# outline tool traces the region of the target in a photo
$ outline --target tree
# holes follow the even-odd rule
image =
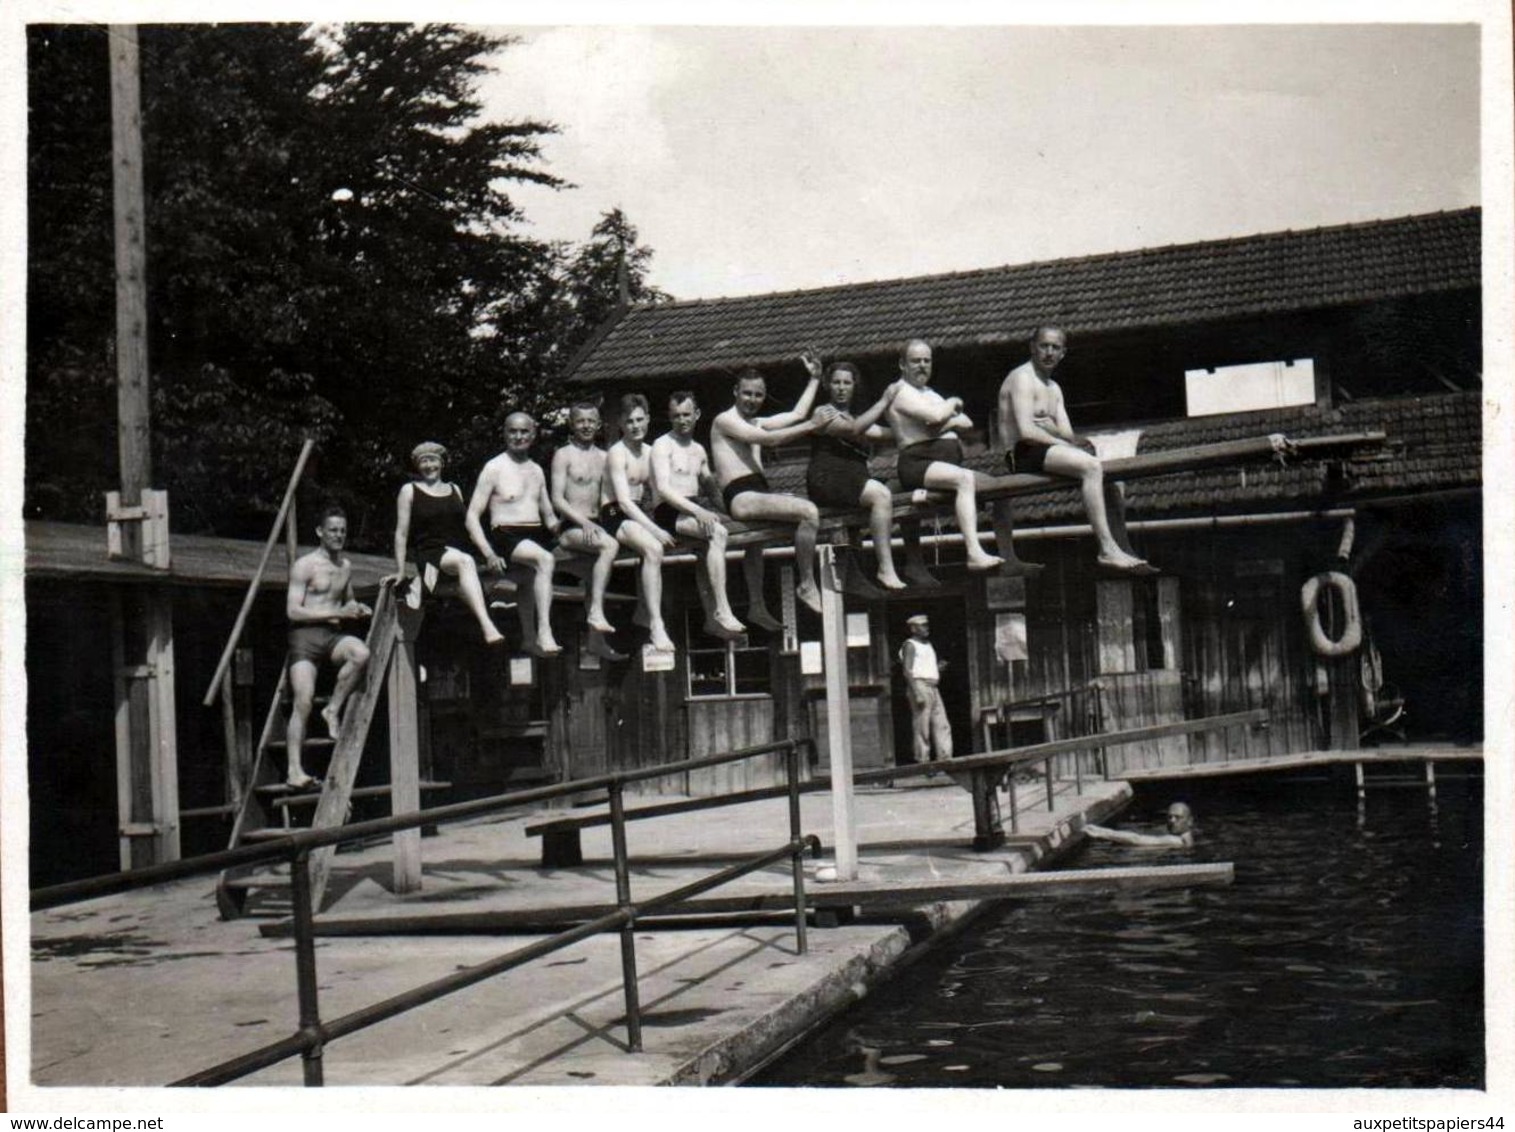
[[[521,180],[558,184],[541,166],[540,141],[549,123],[481,123],[473,86],[510,39],[442,25],[344,25],[330,29],[268,24],[143,27],[143,92],[156,482],[171,489],[176,527],[260,535],[305,433],[324,441],[309,491],[346,502],[360,540],[381,544],[391,494],[373,488],[400,475],[404,451],[424,435],[482,437],[504,387],[530,377],[526,368],[540,351],[542,298],[551,288],[557,252],[512,231],[520,216],[504,187]],[[98,519],[100,494],[114,479],[113,319],[107,70],[103,28],[29,27],[31,122],[28,173],[32,208],[29,313],[28,514]]]

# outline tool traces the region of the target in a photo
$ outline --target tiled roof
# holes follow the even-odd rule
[[[1476,208],[1349,225],[1285,232],[940,275],[739,298],[674,303],[631,310],[580,359],[571,380],[586,384],[678,377],[789,361],[807,343],[828,357],[878,355],[894,351],[906,335],[921,335],[939,346],[1004,343],[1025,336],[1034,325],[1053,321],[1075,334],[1181,324],[1343,305],[1416,294],[1480,286],[1480,211]]]
[[[1352,402],[1329,410],[1311,406],[1165,422],[1144,428],[1137,453],[1174,450],[1280,432],[1291,438],[1383,431],[1387,438],[1383,451],[1360,454],[1346,461],[1346,481],[1339,486],[1327,483],[1327,465],[1320,461],[1219,468],[1134,480],[1125,486],[1128,509],[1133,520],[1183,514],[1291,507],[1324,500],[1330,490],[1344,504],[1392,494],[1479,486],[1481,479],[1481,397],[1477,392]],[[1018,524],[1083,523],[1083,507],[1072,486],[1016,496],[1011,501]],[[789,463],[769,468],[769,478],[776,490],[804,493],[805,464]],[[983,452],[964,461],[971,467],[997,476],[1005,471],[999,452]],[[872,474],[898,491],[892,454],[871,461]]]

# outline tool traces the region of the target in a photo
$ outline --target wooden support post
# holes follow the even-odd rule
[[[135,25],[112,25],[109,34],[112,137],[119,458],[122,503],[131,508],[141,503],[141,494],[151,483],[149,372],[147,354],[146,264],[138,38]],[[139,558],[140,535],[128,530],[127,557]]]
[[[857,838],[854,798],[849,691],[846,648],[845,621],[840,577],[834,546],[824,545],[818,549],[821,581],[822,617],[828,736],[836,869],[837,881],[855,881],[858,871]]]
[[[388,673],[387,700],[388,710],[391,800],[391,812],[396,815],[420,810],[418,701],[413,638],[402,635],[396,642]],[[402,894],[420,891],[422,886],[420,828],[397,831],[393,835],[393,877],[395,894]]]
[[[148,698],[150,779],[154,821],[159,829],[155,837],[154,861],[160,864],[180,859],[180,829],[177,769],[175,673],[171,596],[162,587],[154,586],[147,599],[147,665],[149,669]]]
[[[975,827],[973,849],[981,852],[996,849],[1005,843],[998,798],[998,783],[1001,777],[1006,777],[1004,770],[979,769],[972,772],[970,791],[973,803]]]

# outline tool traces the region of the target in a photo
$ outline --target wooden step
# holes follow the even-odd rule
[[[259,793],[275,796],[270,805],[277,807],[312,805],[319,801],[320,792],[314,791],[292,792],[286,785],[258,787]],[[356,788],[349,793],[351,798],[388,796],[393,789],[389,784]],[[423,791],[451,788],[452,783],[448,782],[421,781],[418,788]]]
[[[307,750],[313,748],[329,748],[335,746],[336,740],[330,737],[313,737],[305,738],[302,744],[302,750]],[[286,739],[270,740],[267,745],[269,749],[287,749],[288,744]]]

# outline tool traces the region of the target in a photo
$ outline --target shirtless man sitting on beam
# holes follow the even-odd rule
[[[815,550],[819,527],[819,510],[809,499],[772,492],[762,469],[761,449],[788,443],[824,428],[837,415],[834,408],[824,405],[813,417],[809,416],[820,383],[821,364],[809,350],[801,357],[811,377],[793,410],[764,417],[758,415],[767,397],[765,377],[753,368],[741,373],[734,388],[735,405],[719,414],[712,423],[711,450],[716,475],[728,513],[737,520],[756,523],[775,522],[795,524],[796,596],[817,614],[822,610],[815,572]],[[783,627],[769,612],[764,598],[762,548],[752,546],[743,558],[749,594],[748,620],[771,632]]]
[[[668,532],[706,543],[702,569],[696,571],[697,590],[705,613],[704,632],[728,641],[744,634],[747,628],[734,616],[728,600],[726,563],[727,530],[717,514],[699,503],[700,490],[707,485],[717,489],[704,446],[692,438],[700,413],[693,391],[673,392],[668,403],[671,431],[657,438],[650,447],[650,467],[654,506],[650,518],[651,530],[660,534]],[[637,426],[631,424],[632,413],[623,420],[628,439]],[[652,612],[661,624],[660,612],[654,608]],[[657,635],[654,631],[653,646],[659,648]],[[621,507],[631,514],[624,499]],[[638,426],[645,434],[645,420]],[[640,403],[645,415],[646,401]]]
[[[543,658],[562,653],[549,625],[552,597],[553,549],[560,524],[554,512],[543,469],[529,456],[536,433],[536,422],[525,412],[513,412],[505,420],[506,451],[492,458],[482,469],[469,503],[464,525],[484,561],[496,574],[502,575],[513,564],[529,567],[533,572],[531,608],[535,611],[535,636],[524,643],[525,650]],[[487,509],[490,529],[486,535],[481,521]],[[523,630],[529,623],[525,615],[527,602],[521,603]]]
[[[664,652],[675,651],[662,615],[662,568],[665,552],[676,543],[674,534],[659,527],[644,508],[653,506],[647,489],[652,477],[651,447],[645,440],[650,422],[649,402],[642,393],[627,393],[620,399],[620,438],[608,450],[601,487],[600,522],[618,543],[640,556],[640,573],[636,621],[648,627],[651,647]]]
[[[570,441],[554,453],[551,468],[551,498],[554,509],[562,521],[558,542],[564,549],[594,559],[586,589],[586,617],[589,630],[587,652],[614,661],[627,658],[612,648],[607,638],[616,631],[604,612],[605,593],[620,545],[615,535],[601,525],[601,502],[607,458],[606,452],[595,444],[601,428],[599,407],[591,402],[578,402],[569,409]]]
[[[1003,559],[985,552],[980,544],[977,521],[977,474],[962,466],[962,447],[956,431],[972,427],[973,421],[962,412],[961,398],[944,398],[930,386],[933,353],[929,344],[920,339],[911,339],[902,350],[899,366],[903,380],[886,414],[899,450],[897,475],[904,489],[915,492],[923,489],[955,493],[955,516],[963,538],[968,570],[981,571],[1003,565]]]
[[[1104,482],[1102,466],[1092,442],[1073,432],[1061,389],[1051,375],[1067,353],[1067,335],[1059,327],[1039,326],[1029,340],[1031,358],[1009,372],[1001,386],[998,402],[1000,433],[1007,448],[1006,461],[1011,472],[1043,474],[1079,480],[1086,512],[1098,543],[1098,565],[1127,574],[1150,574],[1158,571],[1122,545],[1124,532],[1123,501],[1119,484]]]

